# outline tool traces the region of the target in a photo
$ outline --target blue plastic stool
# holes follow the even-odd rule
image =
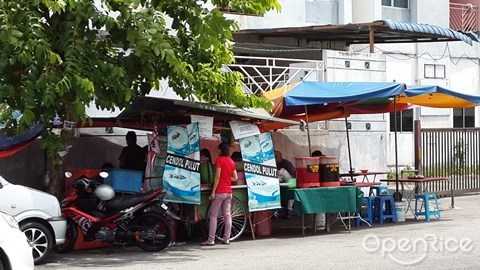
[[[384,185],[377,185],[375,186],[371,186],[369,190],[369,196],[374,196],[385,195],[389,195],[388,186]]]
[[[426,220],[426,221],[430,221],[431,217],[432,216],[436,216],[437,220],[441,220],[441,216],[437,198],[436,194],[418,194],[416,195],[415,196],[415,215],[417,218],[420,214],[421,215],[425,216]],[[430,200],[434,200],[435,202],[435,209],[430,209]],[[419,200],[421,200],[421,204],[420,208],[418,208],[418,204]],[[423,209],[424,211],[421,210]]]
[[[391,219],[393,222],[398,223],[396,211],[396,207],[393,195],[381,195],[375,197],[374,211],[375,213],[375,219],[379,221],[380,224],[384,224],[383,223],[385,219]]]
[[[362,219],[366,220],[371,225],[373,224],[374,218],[374,207],[373,209],[374,201],[375,197],[371,196],[367,197],[364,197],[362,203],[362,209],[364,205],[366,210],[366,211],[364,215],[362,215],[362,212],[358,213]],[[361,219],[357,217],[355,220],[355,225],[356,227],[360,227],[361,223]]]

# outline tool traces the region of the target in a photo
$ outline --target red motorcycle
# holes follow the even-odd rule
[[[145,251],[158,251],[164,249],[170,244],[172,237],[172,228],[169,218],[178,219],[162,201],[166,193],[161,190],[154,190],[144,193],[116,197],[115,192],[111,186],[99,183],[99,176],[105,178],[109,175],[103,172],[91,179],[82,177],[72,182],[71,192],[65,196],[61,203],[62,215],[67,218],[67,241],[63,244],[56,247],[58,252],[66,252],[74,249],[77,240],[92,244],[93,248],[97,242],[117,245],[135,244]],[[66,172],[67,177],[72,176]]]

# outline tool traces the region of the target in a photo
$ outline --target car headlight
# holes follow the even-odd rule
[[[9,215],[7,215],[3,213],[0,212],[0,214],[9,225],[13,228],[19,229],[19,227],[18,223],[15,219],[15,218]]]

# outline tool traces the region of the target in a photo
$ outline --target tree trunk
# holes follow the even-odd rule
[[[51,163],[51,173],[49,185],[48,192],[56,197],[60,202],[64,196],[65,186],[64,165],[70,149],[73,144],[75,132],[75,129],[70,130],[68,129],[62,129],[60,135],[60,139],[63,146],[61,151],[57,151],[48,149],[48,156]]]

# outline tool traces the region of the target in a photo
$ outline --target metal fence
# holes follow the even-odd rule
[[[429,187],[429,190],[442,194],[443,193],[448,194],[452,187],[455,192],[480,191],[480,128],[457,128],[453,129],[421,129],[422,151],[422,171],[424,176],[439,177],[451,177],[451,182],[432,182]]]

